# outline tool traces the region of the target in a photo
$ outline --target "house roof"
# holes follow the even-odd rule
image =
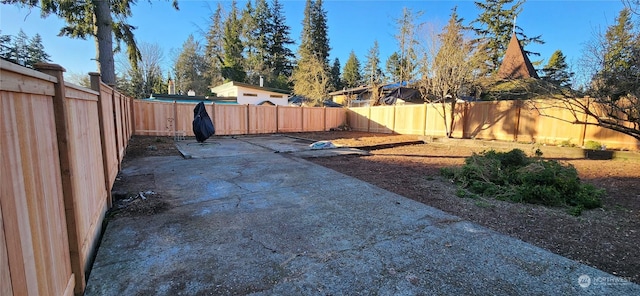
[[[372,88],[370,87],[372,86],[362,86],[358,87],[340,90],[332,92],[331,92],[327,95],[333,96],[347,94],[358,94],[366,91]]]
[[[290,91],[274,88],[266,87],[262,87],[250,84],[235,81],[232,81],[225,83],[212,88],[212,91],[217,88],[225,86],[225,87],[230,86],[242,87],[247,88],[258,90],[261,90],[271,92],[279,93],[283,94],[290,95]]]
[[[513,33],[501,65],[498,71],[498,77],[502,79],[510,79],[533,78],[539,78],[527,55],[521,46],[517,38],[515,33]]]

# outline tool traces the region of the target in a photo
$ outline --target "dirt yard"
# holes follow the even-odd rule
[[[407,144],[419,140],[417,136],[377,134],[339,131],[319,133],[296,133],[291,136],[315,140],[330,140],[335,144],[370,150],[371,156],[343,156],[308,159],[316,163],[376,185],[380,187],[482,225],[504,234],[509,235],[564,256],[640,284],[640,261],[637,256],[640,239],[640,160],[598,160],[564,159],[560,161],[575,165],[583,180],[606,190],[607,194],[600,209],[585,211],[578,217],[568,214],[566,209],[514,203],[489,199],[478,199],[460,198],[455,195],[456,186],[439,175],[441,167],[462,165],[466,156],[487,149],[447,144]],[[134,137],[130,143],[125,160],[131,157],[170,155],[178,155],[170,137]],[[391,144],[407,143],[401,146]]]

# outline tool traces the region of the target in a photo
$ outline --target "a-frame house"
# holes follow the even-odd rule
[[[539,78],[534,68],[520,44],[515,33],[513,33],[501,65],[497,74],[500,79],[511,79],[534,78]]]

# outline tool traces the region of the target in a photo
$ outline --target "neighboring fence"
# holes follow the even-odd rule
[[[238,105],[218,104],[206,104],[206,109],[213,121],[216,135],[264,134],[270,133],[325,131],[341,126],[346,122],[346,110],[342,108],[308,107],[275,106]],[[192,126],[194,104],[186,103],[176,103],[151,102],[140,100],[133,100],[133,112],[135,116],[135,125],[134,129],[136,135],[178,136],[194,136]]]
[[[40,64],[38,72],[0,60],[0,141],[2,194],[0,198],[0,295],[70,295],[82,293],[86,284],[86,278],[100,233],[105,213],[111,205],[110,192],[132,131],[131,116],[131,100],[101,83],[98,75],[91,76],[92,90],[65,83],[63,77],[63,70],[59,65]]]
[[[576,119],[570,110],[549,104],[544,101],[492,101],[490,102],[473,102],[456,104],[455,119],[452,126],[446,125],[442,114],[450,115],[450,105],[436,104],[361,107],[349,108],[347,115],[349,125],[353,130],[383,133],[393,133],[422,135],[445,138],[448,126],[452,131],[453,138],[471,138],[491,140],[530,142],[549,144],[559,144],[563,142],[581,146],[587,141],[596,141],[611,148],[622,148],[634,150],[640,150],[640,141],[630,136],[597,126],[570,123]]]

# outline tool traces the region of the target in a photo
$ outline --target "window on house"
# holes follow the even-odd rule
[[[270,95],[270,98],[281,98],[284,96],[280,95]]]
[[[243,93],[243,96],[257,97],[257,94],[251,93]]]

